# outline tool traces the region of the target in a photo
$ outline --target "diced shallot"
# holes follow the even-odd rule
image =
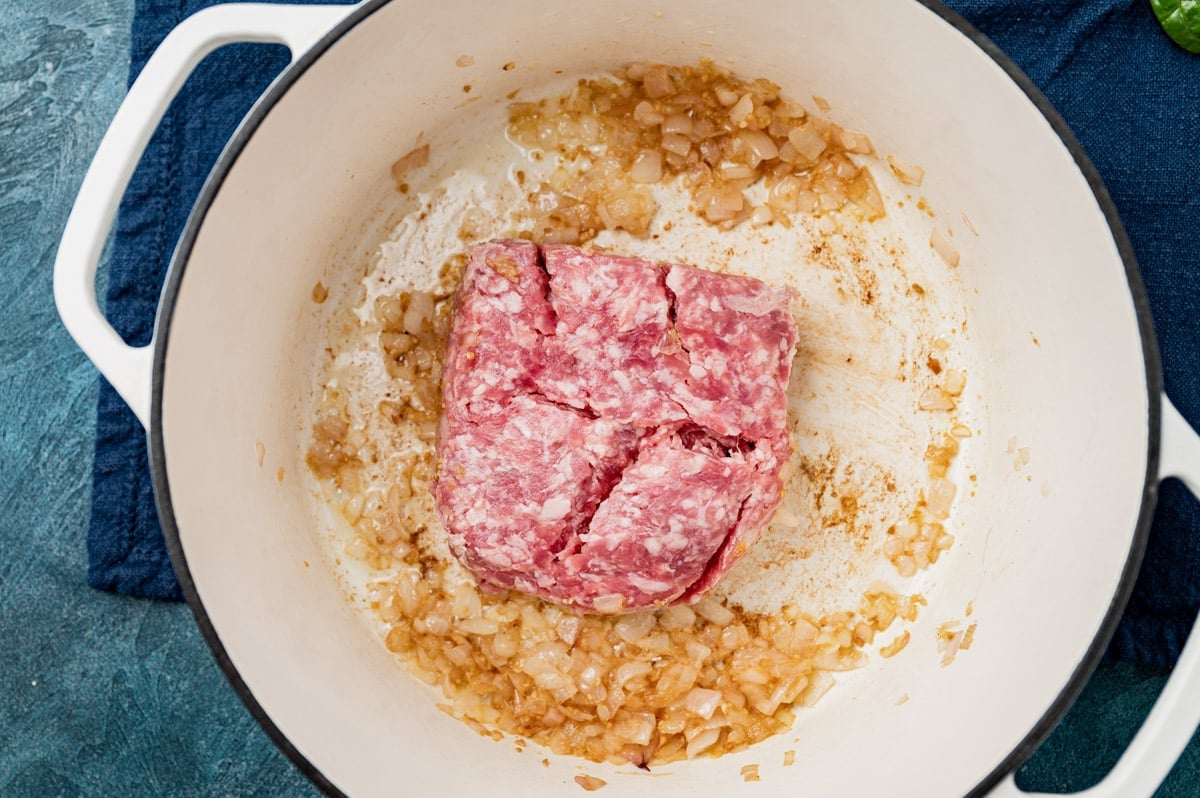
[[[731,623],[735,618],[735,614],[712,596],[705,596],[692,607],[697,614],[717,626],[724,627]]]
[[[958,251],[949,240],[947,236],[941,232],[942,231],[935,226],[931,232],[930,245],[947,264],[952,267],[957,267],[960,259],[960,255]]]
[[[893,156],[889,155],[887,161],[892,171],[900,182],[906,185],[920,186],[923,180],[926,171],[921,167],[909,164]]]
[[[713,714],[720,705],[723,696],[719,691],[702,688],[693,688],[686,696],[684,700],[684,708],[693,713],[707,720],[711,718]]]
[[[663,175],[663,159],[661,151],[646,149],[639,152],[635,158],[630,171],[630,177],[635,183],[648,184],[660,182]]]

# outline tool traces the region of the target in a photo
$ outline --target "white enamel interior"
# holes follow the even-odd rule
[[[607,779],[603,795],[962,795],[996,767],[1043,716],[1079,664],[1107,612],[1131,545],[1146,466],[1149,409],[1142,349],[1124,270],[1102,213],[1071,156],[1039,112],[991,59],[939,17],[915,2],[784,2],[592,3],[526,0],[486,7],[463,2],[395,2],[381,8],[335,43],[284,95],[245,147],[208,212],[186,266],[165,345],[162,428],[171,498],[191,577],[222,644],[255,698],[300,752],[341,789],[353,795],[532,795],[579,791],[570,780],[583,771]],[[553,756],[480,737],[436,709],[433,692],[404,673],[352,613],[319,552],[300,456],[312,354],[320,327],[309,291],[361,241],[396,155],[458,113],[464,82],[488,104],[514,88],[551,79],[555,70],[586,73],[641,59],[684,63],[726,57],[743,76],[767,76],[802,98],[817,92],[833,101],[839,122],[869,132],[879,152],[897,152],[928,170],[922,192],[956,230],[971,335],[980,353],[969,378],[984,410],[964,468],[978,474],[976,497],[959,502],[953,530],[959,543],[923,586],[929,603],[901,655],[851,675],[816,708],[801,713],[795,730],[740,754],[666,767],[652,775]],[[969,600],[979,625],[974,647],[946,669],[939,667],[933,632],[942,621],[962,618]],[[1029,466],[1017,473],[1007,446],[1013,437],[1032,454]],[[763,781],[746,785],[738,769],[759,762]],[[981,233],[975,238],[958,219],[964,210]],[[796,766],[782,768],[782,751],[796,749]],[[470,53],[476,66],[456,68],[456,57]]]

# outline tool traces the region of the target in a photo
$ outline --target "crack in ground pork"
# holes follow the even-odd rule
[[[443,382],[444,405],[434,494],[454,553],[485,587],[518,590],[588,611],[623,612],[698,598],[751,546],[780,500],[781,472],[789,457],[785,393],[796,336],[786,294],[756,280],[555,246],[540,248],[525,242],[494,242],[473,248],[459,296]]]

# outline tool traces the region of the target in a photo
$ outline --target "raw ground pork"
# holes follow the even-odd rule
[[[523,241],[496,241],[472,248],[446,353],[435,499],[454,553],[485,587],[516,590],[586,611],[617,613],[694,600],[712,587],[755,541],[778,504],[790,452],[785,397],[797,334],[786,292],[755,279],[560,246],[539,246]]]

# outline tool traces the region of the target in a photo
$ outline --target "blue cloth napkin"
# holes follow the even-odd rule
[[[1194,425],[1200,422],[1200,223],[1200,59],[1179,49],[1161,32],[1147,0],[1060,0],[1054,3],[1011,0],[950,0],[950,5],[987,34],[1024,69],[1068,121],[1099,170],[1117,204],[1135,248],[1149,292],[1163,358],[1167,391]],[[111,321],[132,343],[148,342],[165,265],[206,174],[241,117],[287,61],[280,49],[244,45],[228,47],[206,60],[187,83],[149,147],[121,207],[110,269],[107,311]],[[153,502],[143,431],[115,393],[104,384],[99,399],[92,517],[88,539],[90,585],[151,598],[180,598],[179,588],[168,561]],[[1200,602],[1200,512],[1191,496],[1176,483],[1163,485],[1147,556],[1134,595],[1108,654],[1143,664],[1167,665],[1177,658]],[[164,35],[183,18],[209,3],[199,0],[138,0],[132,35],[131,81]],[[1078,567],[1087,567],[1087,551],[1081,551]]]
[[[165,271],[192,206],[211,167],[243,116],[288,62],[288,53],[282,46],[232,45],[217,51],[202,62],[185,84],[153,137],[120,205],[110,264],[106,314],[116,330],[131,344],[149,343]],[[149,598],[179,600],[182,594],[169,560],[155,508],[144,430],[112,388],[102,381],[98,403],[92,505],[88,537],[88,582],[92,587]],[[203,0],[137,0],[131,35],[131,60],[129,78],[131,83],[166,34],[188,16],[213,3]]]

